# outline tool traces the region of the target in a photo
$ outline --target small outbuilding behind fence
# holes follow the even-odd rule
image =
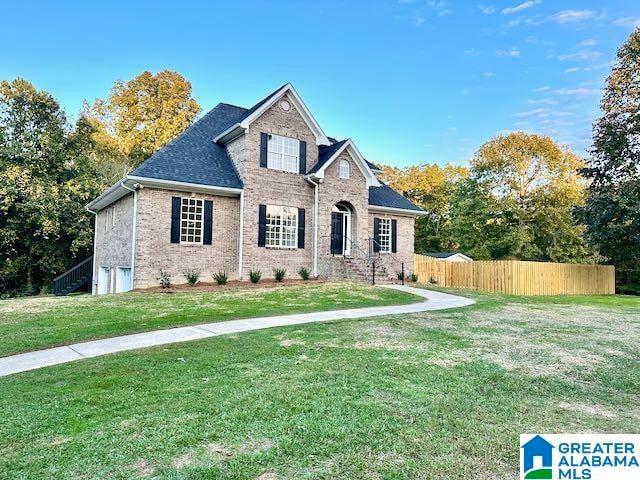
[[[586,295],[607,295],[615,293],[615,270],[613,266],[504,260],[494,261],[448,262],[416,254],[414,260],[414,271],[420,283],[430,283],[445,287],[466,288],[481,291],[520,295],[559,295],[563,294]]]

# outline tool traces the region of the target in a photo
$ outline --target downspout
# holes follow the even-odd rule
[[[130,191],[133,192],[133,216],[132,235],[131,258],[130,264],[131,272],[131,289],[134,290],[135,276],[135,264],[136,242],[137,213],[138,192],[136,188],[129,188],[122,180],[121,186]]]
[[[238,277],[241,281],[243,277],[243,255],[244,219],[244,189],[240,193],[240,198],[239,213],[240,217],[239,222],[239,237],[238,260]]]
[[[97,293],[96,268],[97,266],[96,260],[97,238],[97,211],[92,210],[87,206],[84,208],[90,213],[94,215],[94,232],[93,251],[92,282],[91,286],[92,290],[92,295],[98,294]]]
[[[312,273],[314,277],[318,276],[318,232],[318,221],[319,187],[319,183],[315,182],[309,177],[305,177],[308,182],[314,185],[314,197],[313,220],[313,258]]]

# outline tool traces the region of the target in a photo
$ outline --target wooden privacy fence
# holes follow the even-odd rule
[[[496,261],[450,262],[415,254],[414,259],[414,273],[418,275],[418,281],[422,283],[434,283],[444,287],[465,288],[489,292],[522,295],[548,295],[571,294],[582,295],[615,294],[615,270],[613,266],[504,260]]]

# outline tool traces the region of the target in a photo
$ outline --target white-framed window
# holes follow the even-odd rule
[[[340,179],[349,179],[350,175],[350,165],[348,161],[344,159],[341,159],[339,165],[339,175]]]
[[[104,231],[106,232],[115,225],[115,206],[113,206],[106,209],[105,212]]]
[[[299,160],[300,144],[299,140],[282,136],[269,134],[267,144],[267,168],[296,173],[299,173]]]
[[[298,209],[293,207],[279,206],[274,206],[268,205],[266,211],[266,231],[265,244],[267,247],[290,248],[297,248],[297,235]]]
[[[180,243],[203,244],[203,200],[184,196],[181,200],[180,221]]]
[[[391,219],[387,218],[380,218],[379,223],[379,239],[380,251],[385,253],[391,252]]]

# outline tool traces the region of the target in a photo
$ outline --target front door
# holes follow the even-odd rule
[[[339,212],[332,212],[331,217],[331,254],[338,255],[343,255],[344,237],[344,217],[343,213]]]

